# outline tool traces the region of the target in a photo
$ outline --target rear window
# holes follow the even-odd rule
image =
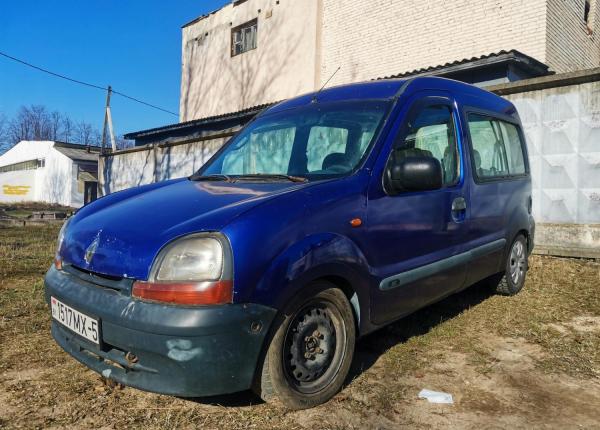
[[[524,143],[518,128],[515,124],[479,114],[468,114],[469,130],[472,144],[474,172],[477,179],[489,179],[523,175],[527,173],[524,152]]]

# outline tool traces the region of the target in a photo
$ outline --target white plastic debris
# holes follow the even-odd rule
[[[427,399],[429,403],[446,404],[453,404],[453,398],[451,394],[443,392],[439,392],[426,389],[422,389],[419,393],[417,397]]]

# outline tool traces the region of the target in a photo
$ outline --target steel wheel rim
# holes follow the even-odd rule
[[[516,285],[523,279],[526,268],[526,256],[524,246],[521,241],[516,241],[513,245],[510,254],[509,266],[510,270],[510,275],[512,282]]]
[[[333,382],[342,364],[345,355],[346,335],[345,324],[341,314],[337,307],[327,300],[315,299],[305,304],[294,316],[286,332],[282,357],[285,376],[289,383],[299,392],[305,394],[313,394],[323,390]]]

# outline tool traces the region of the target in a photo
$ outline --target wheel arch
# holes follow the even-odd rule
[[[293,300],[303,294],[310,294],[306,287],[320,280],[325,280],[340,289],[346,296],[351,304],[356,322],[357,334],[362,334],[364,327],[368,326],[370,318],[370,286],[371,282],[368,265],[366,259],[356,244],[347,237],[331,233],[326,233],[305,238],[287,249],[274,260],[270,268],[264,274],[253,294],[252,301],[268,305],[276,309],[280,312]]]

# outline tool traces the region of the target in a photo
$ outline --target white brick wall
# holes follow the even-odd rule
[[[323,50],[322,79],[326,79],[339,65],[343,66],[334,79],[339,83],[374,78],[504,50],[516,49],[541,61],[545,61],[545,39],[546,15],[545,0],[447,0],[433,1],[411,0],[324,0],[323,23]]]
[[[564,72],[596,67],[600,65],[600,11],[600,5],[598,0],[591,0],[591,6],[589,23],[590,29],[586,28],[584,20],[584,0],[547,0],[547,36],[546,63],[554,70],[558,72]]]
[[[217,12],[191,25],[184,27],[182,34],[182,70],[180,108],[180,120],[184,121],[236,111],[252,106],[280,100],[313,90],[315,85],[317,32],[317,0],[249,0],[236,6],[229,4]],[[258,19],[258,34],[257,49],[231,57],[231,29],[256,18]]]
[[[600,66],[600,0],[592,0],[591,25],[597,27],[590,36],[583,20],[584,0],[279,0],[248,0],[234,7],[230,4],[206,18],[183,29],[182,80],[180,106],[181,121],[235,111],[260,104],[279,100],[317,89],[341,66],[331,84],[347,83],[391,75],[506,50],[516,49],[549,65],[552,71],[563,72]],[[234,57],[230,56],[231,28],[258,17],[258,49]]]

